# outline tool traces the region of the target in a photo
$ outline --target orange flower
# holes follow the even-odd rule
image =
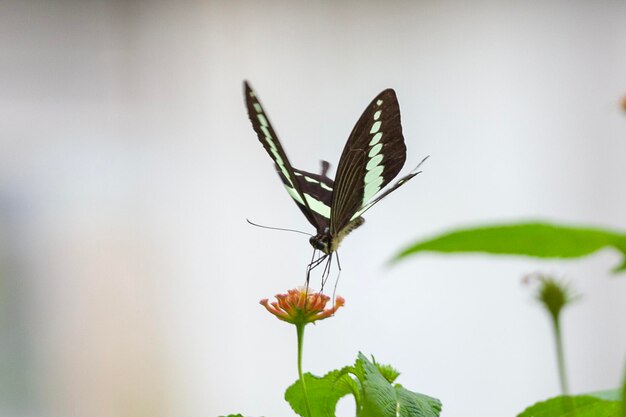
[[[261,300],[260,303],[271,313],[281,320],[298,325],[309,323],[327,318],[333,315],[337,309],[345,304],[344,298],[340,296],[336,296],[334,307],[325,309],[327,303],[331,298],[324,294],[316,292],[311,292],[302,286],[301,288],[289,290],[287,294],[276,294],[276,301],[270,303],[268,299]]]

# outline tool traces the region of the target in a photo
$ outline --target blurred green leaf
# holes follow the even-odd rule
[[[517,417],[604,417],[617,416],[620,409],[620,401],[609,401],[588,395],[572,396],[573,397],[563,396],[557,397],[535,404],[524,411]]]
[[[626,234],[604,229],[566,226],[535,222],[514,224],[496,225],[462,229],[443,234],[430,239],[416,242],[396,255],[391,261],[394,262],[414,254],[425,251],[447,253],[461,253],[476,252],[494,254],[521,255],[542,258],[576,258],[585,256],[607,247],[611,247],[624,254],[624,262],[613,271],[626,271]]]

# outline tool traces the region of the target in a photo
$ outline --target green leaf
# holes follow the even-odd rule
[[[441,411],[441,402],[434,398],[407,390],[399,384],[392,385],[381,372],[378,365],[370,361],[360,352],[355,368],[360,368],[362,371],[361,388],[362,386],[361,407],[357,415],[361,417],[438,417]]]
[[[479,252],[493,254],[522,255],[541,258],[576,258],[585,256],[607,247],[612,247],[622,253],[625,259],[621,265],[615,268],[616,272],[626,270],[626,234],[604,229],[566,226],[537,222],[527,223],[496,225],[462,229],[443,234],[427,240],[417,242],[397,254],[391,261],[394,262],[414,254],[425,251],[448,253],[456,253]]]
[[[609,401],[586,395],[572,397],[562,396],[550,399],[536,404],[523,411],[518,417],[604,417],[617,416],[620,409],[620,401]]]
[[[339,399],[347,394],[352,393],[351,388],[355,382],[346,373],[339,370],[334,370],[322,377],[318,377],[306,372],[304,375],[312,417],[334,417],[336,405]],[[306,410],[302,388],[299,380],[286,389],[285,398],[296,413],[302,416],[306,416]]]
[[[360,352],[354,366],[330,372],[323,377],[317,377],[308,373],[304,375],[312,417],[334,417],[336,405],[339,399],[349,393],[354,395],[357,408],[357,417],[438,417],[441,410],[441,402],[433,398],[407,390],[398,384],[392,385],[387,378],[393,380],[400,374],[390,366],[378,364],[374,361],[370,361]],[[295,412],[303,417],[306,413],[303,394],[301,385],[299,381],[289,387],[284,396]]]
[[[361,401],[361,387],[359,381],[352,378],[350,374],[356,375],[355,367],[349,366],[345,367],[339,371],[342,377],[338,379],[336,385],[338,389],[344,389],[350,392],[355,398],[355,402],[358,408]]]
[[[399,410],[400,412],[399,416],[406,417],[413,416],[438,417],[442,409],[442,405],[440,401],[434,398],[407,390],[399,384],[395,386],[398,403],[401,405]]]
[[[375,362],[374,362],[377,367],[379,371],[383,376],[389,383],[393,383],[397,378],[400,374],[397,370],[389,365],[382,365]]]
[[[396,397],[394,388],[385,378],[374,364],[367,359],[362,353],[359,353],[358,359],[355,367],[361,371],[359,377],[362,389],[361,404],[361,410],[357,415],[360,417],[392,417],[396,415]]]

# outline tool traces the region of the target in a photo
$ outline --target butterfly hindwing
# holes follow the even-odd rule
[[[274,162],[278,174],[288,192],[311,224],[319,231],[324,229],[329,224],[330,210],[330,196],[332,192],[332,181],[323,175],[313,174],[298,170],[292,167],[266,114],[257,96],[248,83],[244,81],[244,91],[249,118],[260,142]],[[329,192],[324,187],[331,188]]]
[[[399,173],[406,160],[406,147],[403,139],[399,107],[395,92],[391,89],[386,89],[373,99],[365,110],[354,127],[343,150],[338,166],[331,206],[330,234],[335,235],[348,225],[371,200],[383,188]],[[402,182],[412,178],[407,175]],[[393,186],[392,190],[398,187],[400,183]]]
[[[322,161],[322,174],[315,174],[294,168],[296,179],[299,183],[300,187],[304,194],[309,196],[307,199],[318,224],[318,233],[322,232],[329,226],[330,218],[332,194],[334,185],[332,180],[326,176],[327,162]]]

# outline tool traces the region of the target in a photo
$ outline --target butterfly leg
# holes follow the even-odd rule
[[[335,251],[337,260],[337,262],[339,273],[341,272],[341,267],[339,257],[338,251]]]
[[[336,256],[338,269],[338,273],[336,279],[333,290],[333,305],[335,299],[336,291],[339,280],[341,273],[341,268],[338,251],[336,251]]]
[[[333,252],[331,252],[329,256],[328,254],[328,259],[322,273],[321,282],[321,290],[319,291],[323,291],[325,285],[330,275],[333,257]]]
[[[310,263],[308,264],[306,268],[305,279],[305,286],[307,290],[307,294],[308,290],[310,278],[310,274],[314,260],[318,249],[314,249],[312,255]]]
[[[310,277],[311,271],[321,264],[321,263],[329,256],[325,254],[315,259],[315,255],[317,251],[318,250],[314,250],[314,251],[311,262],[310,263],[307,267],[306,272],[306,287],[308,288]]]

